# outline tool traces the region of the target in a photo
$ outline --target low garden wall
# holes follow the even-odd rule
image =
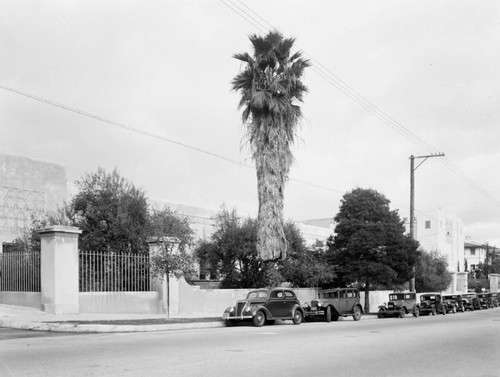
[[[41,292],[16,292],[0,291],[0,303],[10,305],[29,307],[40,309],[41,307]]]
[[[158,292],[148,291],[150,292],[79,292],[79,313],[122,313],[155,314],[160,313],[159,302],[159,296]]]

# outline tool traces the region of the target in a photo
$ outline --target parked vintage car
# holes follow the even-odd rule
[[[312,300],[311,303],[305,303],[303,308],[305,313],[306,318],[323,318],[326,322],[337,321],[340,316],[346,317],[351,315],[356,322],[361,318],[363,311],[362,305],[360,303],[360,297],[359,290],[355,288],[337,288],[335,289],[319,290],[317,298]]]
[[[380,306],[379,305],[378,318],[383,318],[387,317],[392,316],[403,318],[408,314],[412,313],[414,317],[418,317],[420,312],[420,305],[417,301],[416,297],[416,293],[408,292],[397,292],[389,294],[389,301]]]
[[[431,315],[441,314],[446,315],[447,311],[445,304],[443,303],[442,296],[438,293],[422,293],[420,296],[420,315],[426,315],[433,314]]]
[[[493,307],[493,302],[492,293],[486,293],[479,293],[477,294],[477,298],[482,309],[494,308]]]
[[[462,295],[462,299],[464,306],[465,310],[470,310],[472,311],[481,309],[481,306],[477,297],[477,293],[465,293],[463,294]]]
[[[465,308],[463,303],[462,296],[459,294],[448,294],[442,296],[443,301],[446,306],[447,312],[456,313],[457,311],[464,312]]]
[[[265,324],[273,324],[276,319],[283,320],[292,320],[294,324],[299,325],[302,321],[304,317],[304,312],[293,290],[286,288],[276,288],[272,289],[260,289],[249,292],[245,300],[241,300],[237,301],[235,306],[229,307],[224,312],[222,317],[228,327],[239,321],[252,321],[255,326],[259,327]]]

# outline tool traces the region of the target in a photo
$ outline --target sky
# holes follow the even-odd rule
[[[500,2],[493,0],[414,1],[378,0],[355,1],[257,0],[154,1],[92,0],[28,1],[0,0],[0,152],[61,164],[67,168],[68,181],[73,182],[98,168],[115,169],[153,198],[210,209],[237,208],[239,215],[255,216],[258,207],[256,179],[238,105],[239,95],[231,90],[230,81],[244,66],[231,55],[252,50],[247,36],[277,28],[286,37],[296,37],[296,45],[312,63],[302,79],[309,89],[303,104],[303,117],[293,149],[295,160],[285,192],[285,218],[297,221],[334,217],[344,194],[355,188],[373,188],[386,196],[404,219],[409,217],[410,189],[410,155],[420,156],[441,152],[446,156],[427,159],[415,172],[415,214],[433,217],[437,208],[456,214],[464,223],[464,234],[471,239],[500,246],[500,129],[497,125],[500,113]]]

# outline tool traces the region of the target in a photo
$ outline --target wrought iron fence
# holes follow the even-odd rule
[[[40,252],[9,252],[9,253],[0,253],[0,291],[23,292],[41,292],[40,263]]]
[[[79,288],[80,292],[101,292],[124,291],[150,291],[150,259],[148,254],[139,254],[107,252],[79,251]]]

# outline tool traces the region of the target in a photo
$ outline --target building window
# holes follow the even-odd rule
[[[431,229],[431,222],[430,220],[426,220],[425,223],[425,229]]]
[[[475,251],[477,251],[475,249],[471,249],[470,251],[470,255],[475,255]]]

